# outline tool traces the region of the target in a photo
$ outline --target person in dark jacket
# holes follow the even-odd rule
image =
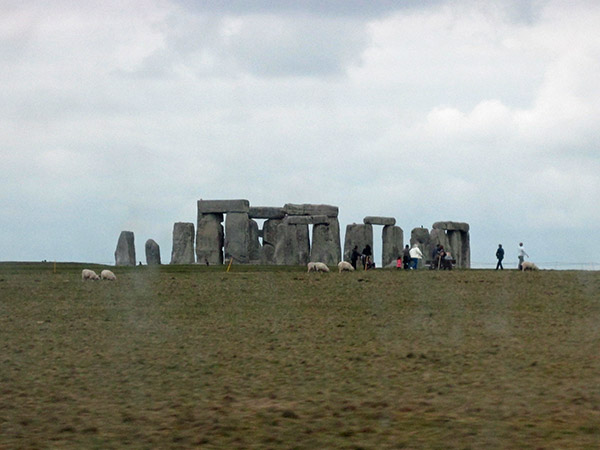
[[[500,243],[496,252],[496,256],[498,261],[497,263],[496,270],[500,269],[503,270],[502,259],[503,261],[504,255],[504,249],[503,249],[501,244]]]
[[[372,267],[371,265],[372,263],[372,250],[369,244],[367,244],[363,250],[362,252],[363,260],[363,265],[365,270]]]
[[[408,244],[404,247],[402,259],[403,261],[403,269],[408,271],[410,263],[411,259],[410,252],[410,248]]]
[[[358,251],[358,246],[354,246],[354,247],[351,254],[351,259],[350,257],[352,267],[356,270],[356,266],[358,258],[362,256],[361,255]]]

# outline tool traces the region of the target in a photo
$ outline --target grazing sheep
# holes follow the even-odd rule
[[[539,269],[535,263],[528,261],[524,261],[521,266],[522,267],[522,271],[531,270],[539,270]]]
[[[105,280],[116,281],[116,277],[114,273],[111,271],[107,269],[101,271],[101,279]]]
[[[309,262],[307,265],[308,269],[307,273],[312,271],[317,272],[321,271],[322,272],[329,272],[329,269],[327,265],[321,262]]]
[[[355,270],[353,266],[348,262],[344,261],[342,261],[338,264],[338,268],[340,273],[343,271],[353,271]]]
[[[82,272],[82,279],[83,281],[88,280],[98,280],[100,279],[98,275],[95,272],[95,271],[88,269],[83,269]]]

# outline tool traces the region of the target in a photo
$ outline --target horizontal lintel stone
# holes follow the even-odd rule
[[[202,214],[211,213],[249,213],[249,200],[239,199],[237,200],[198,200],[198,213]]]
[[[289,203],[284,205],[284,209],[286,213],[290,216],[307,216],[305,215],[319,216],[338,217],[339,212],[339,208],[335,206],[330,205],[316,204],[293,204]]]
[[[248,213],[250,218],[255,219],[283,219],[285,216],[285,212],[283,208],[279,207],[250,207]]]
[[[380,225],[386,226],[389,225],[395,225],[396,223],[396,219],[392,217],[370,216],[368,216],[363,219],[363,224]]]

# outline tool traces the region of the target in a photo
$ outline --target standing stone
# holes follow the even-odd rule
[[[461,241],[462,245],[461,254],[461,264],[460,268],[471,268],[470,261],[470,235],[468,231],[466,232],[461,232]]]
[[[264,222],[263,227],[263,236],[262,259],[262,263],[270,265],[275,263],[274,257],[276,244],[277,244],[277,233],[278,227],[282,222],[282,220],[276,219],[269,219]]]
[[[416,243],[419,247],[423,254],[424,258],[422,261],[421,259],[418,267],[422,267],[425,262],[430,259],[430,234],[428,229],[421,227],[415,228],[411,231],[410,248]]]
[[[248,223],[248,252],[249,260],[251,264],[261,264],[262,251],[259,239],[259,227],[257,222],[249,218]]]
[[[160,248],[158,244],[152,239],[148,239],[145,244],[145,249],[146,261],[147,265],[161,265]]]
[[[224,231],[222,226],[223,214],[219,213],[199,213],[196,234],[196,261],[200,264],[219,265],[223,264]]]
[[[130,231],[122,231],[119,237],[117,247],[115,251],[115,264],[118,266],[135,266],[136,262],[136,258],[134,240],[134,233]]]
[[[300,225],[281,223],[277,228],[277,241],[274,254],[274,262],[278,265],[304,265],[308,263],[310,253],[310,249],[308,225]]]
[[[228,260],[233,257],[235,263],[248,264],[250,261],[248,252],[249,246],[249,223],[248,213],[236,213],[228,213],[225,222],[225,258]]]
[[[323,262],[328,265],[337,265],[341,258],[339,222],[337,218],[329,218],[328,223],[316,223],[313,225],[312,246],[310,253],[310,261],[317,262]]]
[[[362,252],[363,248],[368,244],[373,250],[373,229],[371,224],[358,224],[354,223],[347,225],[346,230],[344,248],[344,260],[349,262],[354,246],[358,246],[358,251]]]
[[[178,222],[174,224],[173,233],[173,242],[171,258],[171,264],[192,264],[195,262],[194,247],[194,223],[189,223]]]
[[[382,267],[385,267],[391,263],[395,262],[399,256],[402,256],[403,248],[403,229],[394,225],[387,225],[383,227],[382,234]]]
[[[426,248],[427,253],[423,253],[428,261],[432,259],[433,252],[437,245],[442,245],[446,251],[450,251],[452,255],[456,257],[455,253],[457,249],[453,247],[447,234],[443,229],[437,229],[435,228],[431,230],[429,242]]]

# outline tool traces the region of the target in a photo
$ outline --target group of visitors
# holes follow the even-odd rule
[[[518,269],[520,270],[522,269],[522,265],[526,257],[530,258],[529,257],[525,250],[522,242],[520,242],[518,249]],[[503,270],[502,260],[503,262],[505,252],[501,244],[499,244],[496,254],[497,261],[496,270]]]
[[[416,243],[415,243],[411,249],[408,244],[405,247],[402,254],[398,256],[396,264],[397,269],[411,270],[417,269],[419,261],[424,257],[422,252]]]
[[[351,254],[351,263],[352,267],[356,270],[358,260],[361,259],[361,264],[364,270],[375,268],[375,264],[373,261],[373,255],[372,250],[369,244],[368,244],[363,248],[362,252],[358,252],[358,246],[354,246],[353,250]]]

